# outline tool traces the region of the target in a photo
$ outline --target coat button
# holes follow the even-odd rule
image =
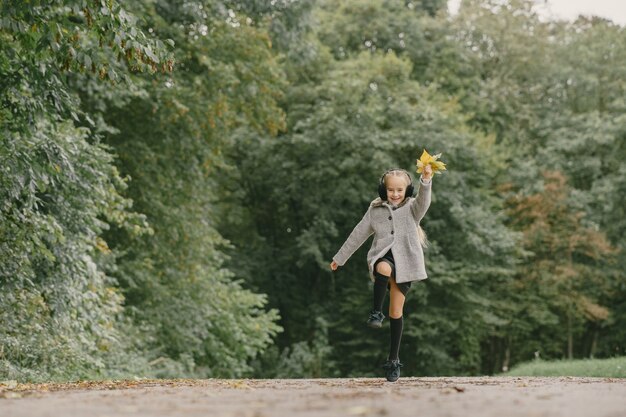
[[[392,216],[389,216],[388,219],[391,220],[392,220]]]
[[[391,232],[392,236],[394,233],[393,229]]]

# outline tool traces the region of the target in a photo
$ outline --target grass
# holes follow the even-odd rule
[[[529,362],[522,363],[514,367],[507,373],[501,375],[514,376],[568,376],[626,378],[626,357],[617,357],[619,358],[601,359],[590,359],[550,361],[536,360]]]

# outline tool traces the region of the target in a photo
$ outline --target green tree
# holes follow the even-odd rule
[[[277,141],[259,139],[250,132],[242,132],[230,157],[240,169],[231,187],[244,187],[240,202],[247,208],[238,218],[245,219],[245,235],[230,238],[241,251],[251,255],[247,273],[248,280],[268,292],[271,304],[284,312],[281,323],[285,328],[278,345],[286,348],[296,341],[310,340],[315,318],[321,315],[332,324],[329,335],[333,352],[329,355],[342,375],[376,375],[376,361],[383,360],[387,350],[387,338],[375,338],[362,324],[371,299],[371,290],[362,259],[366,248],[361,249],[339,273],[331,275],[327,266],[331,257],[375,196],[376,185],[381,172],[392,165],[411,168],[423,147],[431,151],[441,151],[454,170],[436,180],[433,203],[424,225],[433,243],[428,255],[432,280],[416,286],[409,300],[404,354],[413,358],[407,371],[422,374],[475,372],[480,368],[479,339],[499,317],[489,312],[490,300],[479,288],[510,265],[514,241],[496,214],[498,200],[483,188],[490,182],[488,139],[467,129],[455,103],[438,94],[435,88],[423,87],[410,79],[411,63],[392,54],[365,52],[353,58],[330,64],[319,81],[295,86],[287,92],[288,132]],[[318,57],[325,62],[324,47],[320,46]],[[250,230],[256,231],[255,239],[251,239]]]
[[[601,303],[611,289],[610,276],[605,275],[596,267],[617,252],[602,232],[584,224],[584,212],[575,212],[567,200],[570,190],[562,173],[556,172],[543,172],[544,188],[542,192],[528,196],[517,196],[511,199],[509,205],[513,226],[524,232],[523,246],[530,255],[515,281],[514,289],[527,295],[532,294],[531,303],[520,302],[511,321],[521,320],[527,323],[533,318],[539,317],[537,305],[545,311],[540,314],[548,320],[540,320],[528,329],[533,330],[540,326],[553,328],[552,341],[547,342],[547,349],[537,345],[531,347],[546,353],[548,357],[559,354],[570,359],[574,357],[574,337],[580,335],[586,322],[601,323],[609,318],[610,310]],[[528,334],[512,334],[511,338],[515,344],[513,348],[521,351],[528,350],[527,343]]]
[[[132,332],[122,318],[122,297],[109,273],[113,256],[101,236],[111,224],[135,234],[146,230],[144,216],[130,212],[130,201],[120,195],[127,186],[117,171],[108,149],[90,129],[77,126],[81,114],[80,103],[66,82],[69,71],[95,73],[99,80],[115,80],[125,75],[111,69],[119,58],[138,69],[169,71],[168,51],[136,27],[134,18],[114,1],[102,5],[78,1],[55,2],[2,2],[0,24],[0,328],[0,375],[4,378],[28,379],[75,378],[107,373],[110,365],[115,364],[121,373],[141,369],[144,363],[132,354],[132,343],[122,335]],[[116,32],[124,35],[113,39]]]
[[[454,23],[459,38],[467,47],[467,52],[480,75],[473,87],[460,91],[460,104],[472,115],[471,122],[473,126],[496,135],[496,143],[505,144],[506,150],[499,176],[502,183],[512,182],[528,197],[541,191],[541,172],[547,167],[565,173],[575,198],[568,199],[571,211],[585,211],[585,221],[589,227],[597,227],[604,232],[613,246],[624,248],[621,209],[623,202],[623,128],[623,69],[618,63],[624,56],[624,30],[611,22],[597,18],[582,18],[571,24],[564,22],[541,22],[532,9],[532,1],[465,1]],[[607,337],[607,345],[600,343],[598,348],[607,355],[623,351],[623,334],[618,329],[624,318],[623,308],[617,308],[609,319],[603,322],[600,333],[594,324],[587,330],[580,343],[587,344],[584,340],[602,340]],[[623,295],[623,265],[593,262],[594,274],[605,277],[613,289],[602,298],[604,306],[618,306]],[[545,329],[536,328],[533,333],[540,339],[552,335]],[[611,345],[611,353],[604,348]]]
[[[226,268],[224,250],[230,245],[215,228],[220,216],[220,199],[226,195],[219,177],[220,169],[230,170],[222,155],[235,129],[246,127],[273,135],[284,126],[284,114],[276,103],[281,93],[281,72],[272,54],[268,34],[245,15],[218,11],[220,3],[203,2],[182,4],[158,3],[136,3],[134,12],[147,17],[145,29],[174,40],[177,66],[173,73],[153,80],[137,76],[137,90],[111,94],[101,90],[94,95],[90,84],[77,79],[77,84],[94,112],[101,109],[107,143],[117,152],[121,173],[131,178],[126,195],[133,199],[134,209],[146,215],[154,234],[137,239],[122,230],[114,230],[106,236],[110,246],[122,252],[115,275],[126,298],[125,304],[141,334],[141,346],[159,376],[240,377],[249,370],[247,362],[268,346],[280,328],[276,324],[278,310],[264,311],[266,296],[247,290],[236,268]]]

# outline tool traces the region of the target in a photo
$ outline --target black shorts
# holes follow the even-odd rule
[[[395,262],[391,250],[390,250],[382,257],[376,260],[374,264],[374,272],[376,269],[377,264],[383,261],[387,262],[391,267],[392,271],[391,276],[395,281]],[[411,286],[411,282],[406,282],[404,283],[397,283],[398,287],[405,297]],[[390,291],[390,282],[387,287]]]

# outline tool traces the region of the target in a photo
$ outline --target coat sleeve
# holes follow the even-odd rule
[[[419,223],[422,219],[427,211],[431,202],[431,198],[432,178],[426,183],[421,177],[419,183],[420,185],[418,195],[411,203],[411,212],[416,222]]]
[[[333,259],[339,266],[343,266],[352,255],[367,239],[370,236],[375,232],[371,224],[371,214],[370,216],[371,206],[361,220],[355,227]]]

